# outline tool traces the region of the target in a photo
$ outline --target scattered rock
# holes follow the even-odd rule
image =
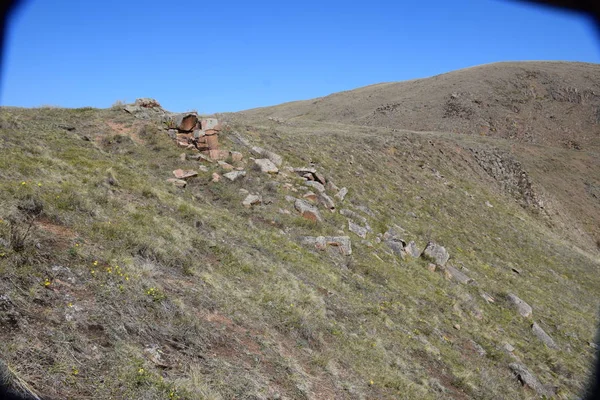
[[[449,258],[449,254],[444,247],[437,244],[433,242],[429,242],[426,247],[421,256],[430,259],[436,262],[437,265],[444,266]]]
[[[358,236],[364,239],[366,238],[367,233],[367,229],[355,223],[350,220],[348,220],[349,230]]]
[[[294,205],[295,209],[305,218],[309,220],[317,222],[321,222],[322,218],[317,208],[306,201],[300,199],[296,199]]]
[[[243,154],[240,152],[234,151],[230,151],[230,156],[233,163],[234,161],[234,163],[242,161],[243,157]]]
[[[303,183],[305,184],[303,185],[313,188],[319,192],[321,192],[321,193],[325,192],[325,188],[321,183],[314,181],[307,181]]]
[[[286,195],[285,198],[286,201],[291,203],[295,203],[296,201],[298,199],[292,196]]]
[[[326,189],[331,192],[335,192],[337,193],[340,189],[330,180],[328,180],[326,184]]]
[[[240,193],[244,195],[248,195],[249,193],[249,191],[247,189],[241,188],[239,189],[239,193]]]
[[[245,207],[251,207],[251,206],[260,204],[262,201],[262,197],[259,195],[248,194],[247,196],[242,203]]]
[[[270,161],[278,167],[282,165],[283,161],[283,158],[279,155],[275,153],[260,147],[255,146],[251,148],[251,151],[256,155],[264,157]]]
[[[275,164],[270,160],[265,158],[266,159],[258,159],[254,160],[254,163],[260,168],[261,172],[265,173],[276,174],[280,171],[279,170]]]
[[[339,199],[341,201],[343,201],[348,192],[348,189],[345,187],[344,187],[338,191],[334,196],[335,197]]]
[[[493,208],[493,205],[488,201],[486,201],[485,204],[487,207],[492,208]]]
[[[531,326],[533,334],[540,340],[548,347],[554,349],[558,349],[558,347],[553,339],[535,322]]]
[[[317,201],[317,195],[314,193],[309,191],[303,195],[303,198],[314,203]]]
[[[198,165],[198,170],[203,172],[207,172],[209,171],[208,167],[204,166],[205,165],[200,165],[199,167]]]
[[[246,171],[242,171],[232,171],[224,174],[223,176],[233,182],[234,181],[238,180],[246,176]]]
[[[392,250],[394,254],[399,255],[402,259],[404,256],[404,248],[406,244],[403,239],[401,239],[397,237],[391,237],[386,240],[387,239],[384,239],[384,243]]]
[[[532,314],[532,309],[530,305],[529,305],[514,294],[508,294],[507,297],[508,301],[512,303],[516,308],[520,315],[527,318],[531,316]]]
[[[553,390],[551,390],[540,383],[536,377],[523,365],[518,363],[512,363],[508,366],[513,372],[521,384],[530,388],[534,390],[538,395],[543,396],[547,396],[549,397],[555,394]]]
[[[473,279],[472,279],[462,272],[455,268],[450,265],[445,265],[447,266],[443,266],[444,273],[447,279],[453,279],[459,282],[459,283],[466,284],[473,282]]]
[[[228,158],[229,156],[229,151],[226,150],[214,149],[211,148],[208,152],[209,156],[210,159],[215,160],[224,160]],[[216,138],[216,135],[212,136],[210,136]]]
[[[188,155],[187,158],[191,160],[203,161],[206,162],[213,163],[214,161],[205,155],[201,153],[197,153],[197,154]]]
[[[508,343],[504,343],[502,347],[504,350],[510,353],[514,352],[515,348],[510,344]]]
[[[186,153],[181,153],[179,156],[180,161],[186,161]]]
[[[428,271],[432,272],[432,273],[436,271],[437,267],[435,264],[431,263],[429,263],[427,267]]]
[[[321,204],[325,207],[331,210],[335,210],[335,204],[331,198],[324,192],[319,192],[318,195],[318,199]]]
[[[218,173],[214,172],[212,175],[212,182],[216,182],[215,183],[220,181],[221,177]],[[225,175],[227,175],[226,173]]]
[[[375,217],[375,213],[367,207],[362,205],[358,205],[360,206],[356,206],[356,208],[364,213],[369,216],[374,218]]]
[[[410,241],[406,247],[405,248],[405,252],[409,255],[415,258],[417,258],[421,256],[421,252],[414,241]]]
[[[344,255],[352,255],[351,241],[348,236],[319,236],[317,237],[305,237],[301,240],[304,244],[313,245],[319,250],[325,250],[329,246],[338,247],[340,252]]]
[[[492,296],[487,293],[483,292],[480,292],[481,297],[488,303],[494,303],[495,301],[495,300]]]
[[[149,346],[144,349],[144,351],[148,356],[151,362],[152,362],[156,365],[162,368],[167,368],[170,366],[163,360],[162,356],[163,352],[155,345],[151,346]]]
[[[177,187],[184,188],[186,187],[187,183],[185,180],[173,178],[169,178],[168,180],[167,178],[167,182],[172,184]]]
[[[220,160],[219,162],[218,160],[218,164],[223,170],[227,171],[231,171],[235,168],[232,165],[224,161]]]
[[[475,350],[479,356],[483,357],[487,355],[487,353],[483,347],[479,344],[471,339],[470,338],[470,342],[472,346]]]
[[[195,171],[191,170],[186,170],[178,169],[173,171],[173,175],[178,179],[186,179],[197,176],[199,174]]]
[[[351,210],[347,209],[340,209],[340,214],[353,219],[353,220],[358,221],[364,224],[367,224],[367,220],[366,218]]]
[[[455,324],[453,325],[454,329],[459,330],[461,329],[461,326],[459,324]]]
[[[281,209],[280,207],[279,212],[280,214],[289,215],[292,213],[290,211],[286,209]]]

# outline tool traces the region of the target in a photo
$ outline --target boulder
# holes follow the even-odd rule
[[[325,192],[325,187],[320,183],[316,181],[307,181],[303,183],[305,184],[304,185],[312,188],[322,193]]]
[[[305,218],[309,220],[317,222],[321,222],[322,218],[317,208],[306,201],[300,199],[296,199],[294,205],[295,209]]]
[[[238,180],[246,176],[246,171],[230,171],[232,172],[225,173],[223,176],[233,182],[234,181]]]
[[[554,341],[538,324],[534,322],[531,327],[533,334],[540,340],[548,347],[554,349],[558,349],[558,347]]]
[[[345,187],[344,187],[338,191],[334,196],[336,198],[340,200],[341,201],[343,201],[348,192],[347,188]]]
[[[275,164],[270,160],[266,158],[264,159],[258,159],[254,160],[254,163],[260,168],[261,172],[265,173],[276,174],[280,171],[279,170]]]
[[[168,123],[171,127],[176,129],[181,132],[192,132],[197,125],[198,121],[198,117],[196,113],[190,112],[188,113],[184,113],[174,114],[170,116]]]
[[[406,244],[403,240],[397,237],[389,237],[388,239],[384,239],[384,243],[392,250],[394,254],[399,255],[402,259],[404,256],[404,248]]]
[[[445,265],[449,258],[449,254],[445,248],[433,242],[429,242],[426,247],[421,256],[427,258],[433,261],[437,264],[441,266]]]
[[[166,181],[177,187],[184,188],[186,187],[187,183],[185,180],[173,178],[170,178]]]
[[[248,194],[246,198],[243,200],[242,204],[246,207],[250,207],[254,205],[260,204],[262,202],[262,198],[260,195]]]
[[[409,255],[415,258],[417,258],[421,256],[421,252],[414,241],[410,241],[406,247],[405,248],[405,252]]]
[[[513,294],[508,294],[507,296],[507,300],[514,305],[517,310],[521,316],[528,318],[532,315],[532,307],[515,295]]]
[[[517,363],[510,363],[509,367],[522,385],[530,388],[535,391],[538,395],[542,396],[551,397],[555,394],[554,391],[542,385],[539,381],[524,365]]]
[[[195,171],[191,170],[186,170],[178,169],[173,171],[173,175],[178,179],[189,179],[189,178],[197,176],[199,174]]]
[[[366,238],[367,233],[367,229],[357,224],[350,220],[348,220],[349,230],[358,236],[364,239]]]

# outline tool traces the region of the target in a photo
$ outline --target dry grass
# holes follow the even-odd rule
[[[301,180],[292,176],[269,177],[245,165],[249,176],[238,182],[211,183],[212,164],[182,191],[164,182],[175,168],[197,169],[197,161],[180,161],[179,153],[158,125],[137,126],[135,120],[118,110],[2,109],[0,113],[0,217],[3,221],[26,198],[43,205],[43,211],[19,253],[0,242],[0,293],[9,296],[10,303],[0,303],[0,351],[5,362],[21,371],[21,377],[41,393],[59,398],[205,399],[248,398],[457,398],[533,398],[534,394],[519,386],[507,367],[512,358],[500,349],[506,341],[542,382],[559,386],[559,398],[570,398],[582,388],[593,352],[588,343],[594,337],[599,281],[597,256],[559,240],[543,219],[526,211],[492,184],[464,148],[480,142],[447,135],[309,122],[285,126],[272,121],[232,124],[221,140],[223,146],[249,155],[249,150],[229,139],[235,130],[255,144],[279,152],[292,167],[313,164],[327,177],[350,191],[342,206],[364,215],[373,229],[365,242],[347,231],[346,217],[322,210],[325,221],[317,226],[299,218],[284,195],[302,196]],[[427,270],[425,260],[396,257],[375,237],[395,224],[405,229],[404,238],[423,246],[430,239],[445,245],[455,266],[464,266],[477,285],[459,285]],[[548,350],[530,334],[529,322],[520,318],[502,298],[511,291],[534,306],[534,318],[558,342],[559,350]],[[339,235],[341,230],[352,237],[353,255],[347,258],[334,251],[321,252],[299,244],[305,235]],[[250,209],[243,208],[241,188],[263,195],[263,204]],[[132,128],[140,143],[112,130],[106,121]],[[0,222],[0,237],[8,241],[9,225]],[[498,300],[489,305],[480,297],[482,290]],[[478,355],[470,341],[484,347],[486,356]],[[73,124],[74,131],[60,130],[55,124]],[[293,183],[299,192],[286,191],[283,183]],[[360,210],[368,206],[373,217]]]

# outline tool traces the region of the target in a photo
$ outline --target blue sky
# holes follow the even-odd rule
[[[127,1],[29,0],[20,9],[11,22],[5,50],[0,101],[2,105],[32,106],[51,105],[69,107],[109,107],[117,100],[133,101],[138,97],[155,97],[166,109],[177,111],[196,109],[201,112],[233,111],[315,97],[376,83],[425,77],[469,66],[508,60],[562,60],[600,62],[600,38],[591,22],[579,16],[512,1],[489,0],[371,1],[305,0],[301,2],[273,1],[185,1],[131,0]]]

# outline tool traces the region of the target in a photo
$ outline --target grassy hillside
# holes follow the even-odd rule
[[[218,165],[180,159],[180,154],[158,122],[137,120],[120,110],[2,108],[0,115],[0,355],[14,375],[48,398],[209,399],[392,399],[537,398],[536,392],[521,385],[508,366],[518,360],[562,399],[571,398],[583,388],[592,358],[600,284],[598,253],[566,241],[534,207],[524,207],[490,177],[469,150],[510,145],[441,133],[425,133],[307,121],[292,126],[268,120],[249,122],[233,118],[221,137],[222,147],[243,152],[246,177],[241,180],[212,182],[212,172],[224,173]],[[349,194],[343,202],[336,198],[336,212],[320,209],[324,222],[316,223],[303,219],[284,196],[303,197],[305,181],[284,167],[312,166]],[[446,247],[451,256],[450,263],[475,281],[467,285],[428,269],[429,259],[396,256],[381,239],[390,228],[406,241],[414,240],[421,250],[431,240]],[[278,175],[267,175],[251,165],[249,150],[238,138],[281,154],[285,162]],[[350,236],[353,254],[344,256],[334,247],[323,252],[302,243],[302,236]],[[353,210],[373,228],[364,240],[348,231],[348,220],[338,210]],[[177,167],[201,171],[183,190],[165,181]],[[522,318],[506,299],[512,292],[533,306],[532,318]],[[557,342],[557,350],[546,346],[531,333],[534,320]],[[242,207],[246,192],[262,194],[262,205]]]
[[[500,148],[522,164],[546,206],[545,212],[553,221],[555,230],[560,231],[573,242],[590,249],[596,248],[600,242],[600,170],[600,66],[595,64],[564,62],[506,62],[484,65],[451,72],[429,78],[403,82],[385,83],[333,94],[322,98],[251,110],[231,115],[232,119],[249,124],[271,121],[283,126],[301,126],[312,121],[387,128],[394,130],[408,129],[423,132],[448,132],[463,136],[475,136],[475,143],[485,142]]]

